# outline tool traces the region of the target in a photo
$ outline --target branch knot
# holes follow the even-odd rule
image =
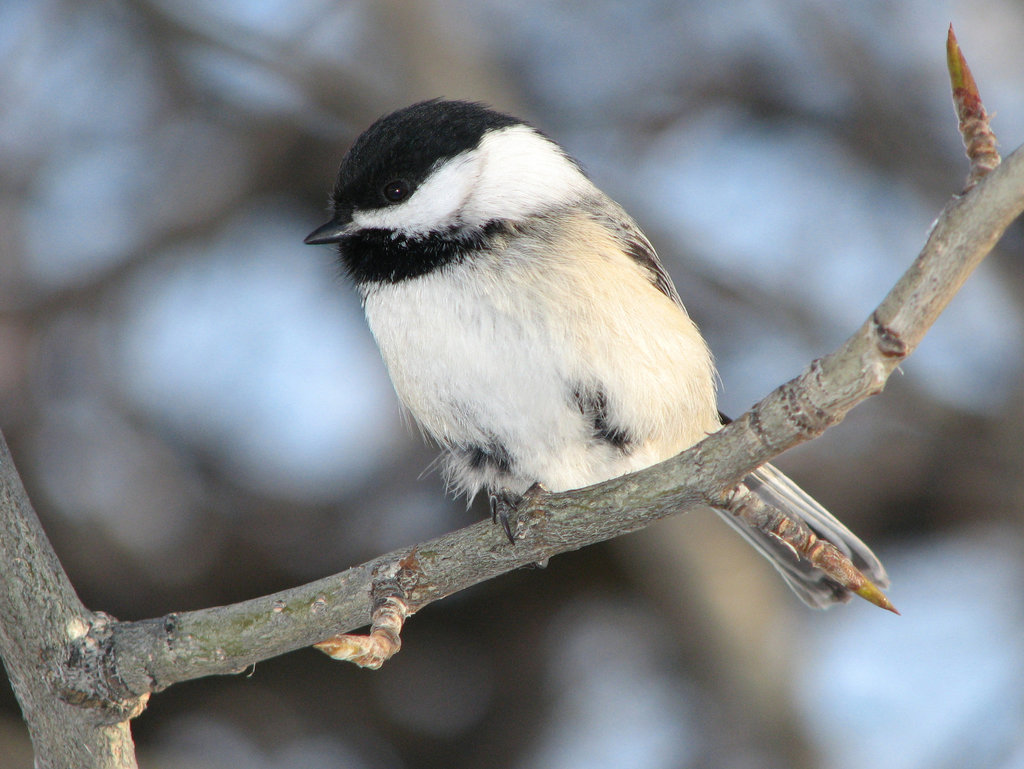
[[[901,333],[885,323],[880,319],[878,309],[872,315],[872,322],[876,346],[880,353],[887,358],[906,358],[910,352],[910,346],[903,338]]]
[[[60,698],[71,705],[95,709],[98,722],[106,724],[119,723],[140,715],[145,708],[149,697],[149,693],[137,694],[117,675],[117,658],[115,653],[113,628],[117,621],[108,614],[97,612],[87,617],[88,631],[71,639],[59,655],[64,657],[53,666],[51,682]]]

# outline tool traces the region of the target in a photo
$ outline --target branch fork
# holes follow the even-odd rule
[[[947,39],[947,66],[950,76],[954,106],[957,116],[961,135],[970,165],[969,173],[964,192],[974,187],[980,179],[997,167],[1001,161],[996,138],[990,126],[990,118],[981,99],[976,82],[956,39],[952,24],[950,24]]]
[[[411,597],[422,577],[414,548],[408,555],[392,565],[380,566],[375,572],[371,587],[371,622],[370,631],[367,635],[338,634],[313,646],[336,660],[351,662],[361,667],[377,670],[401,648],[401,633],[405,620],[416,611]]]

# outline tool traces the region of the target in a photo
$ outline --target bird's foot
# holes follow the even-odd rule
[[[523,504],[535,498],[546,491],[540,483],[535,483],[522,494],[518,494],[506,488],[499,489],[488,493],[492,522],[500,523],[510,543],[514,545],[516,541],[513,531],[512,522],[513,517],[517,511]]]

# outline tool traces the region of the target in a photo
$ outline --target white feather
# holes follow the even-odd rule
[[[501,478],[503,484],[521,493],[536,480],[551,490],[575,488],[641,468],[671,456],[717,428],[711,358],[692,321],[680,307],[655,288],[639,266],[618,247],[606,231],[583,214],[572,213],[553,221],[548,237],[517,241],[500,253],[479,253],[474,258],[410,281],[366,287],[365,311],[399,397],[428,434],[445,446],[501,444],[516,459],[515,478]],[[639,438],[629,453],[593,438],[593,428],[571,397],[575,386],[601,387],[614,420]],[[493,481],[484,470],[463,468],[450,466],[455,487],[471,494]]]

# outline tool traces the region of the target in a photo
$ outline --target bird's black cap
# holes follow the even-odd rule
[[[443,162],[477,146],[488,131],[525,124],[520,120],[475,102],[432,100],[412,105],[380,118],[358,137],[342,161],[333,195],[334,214],[331,220],[308,235],[304,242],[312,245],[338,243],[341,261],[356,282],[395,281],[418,276],[463,257],[472,244],[494,232],[498,225],[492,224],[477,231],[458,233],[428,233],[411,238],[371,229],[353,231],[351,224],[354,211],[378,209],[402,202]]]
[[[401,178],[413,191],[438,164],[476,146],[487,131],[524,123],[519,119],[496,111],[476,102],[435,99],[414,104],[380,118],[358,137],[342,161],[334,191],[333,200],[336,215],[350,215],[352,209],[383,207],[390,202],[383,194],[384,185]]]

